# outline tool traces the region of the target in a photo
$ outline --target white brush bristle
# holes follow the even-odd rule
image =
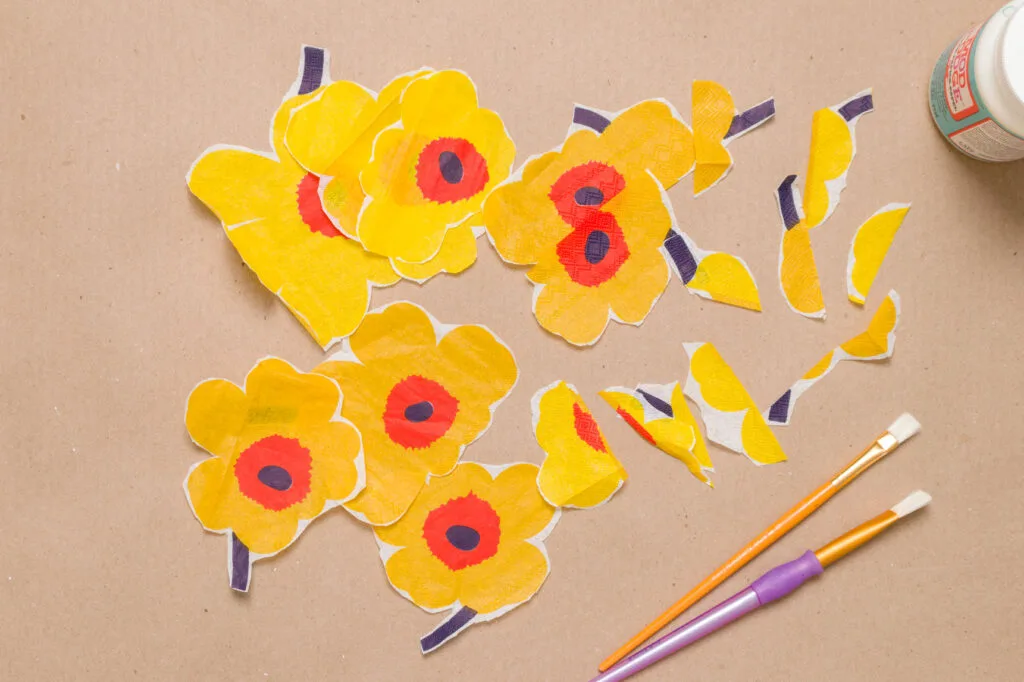
[[[924,491],[918,490],[911,494],[892,508],[890,509],[899,517],[904,517],[926,506],[932,499],[930,495]]]
[[[910,413],[904,413],[897,418],[890,426],[887,431],[895,437],[901,444],[921,431],[921,425]]]

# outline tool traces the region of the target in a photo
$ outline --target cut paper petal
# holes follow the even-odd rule
[[[847,276],[848,298],[859,306],[864,304],[879,270],[896,235],[906,215],[910,211],[911,204],[890,203],[879,210],[859,227],[852,240],[848,259]]]
[[[370,312],[361,326],[336,353],[313,370],[337,381],[345,396],[342,414],[360,428],[366,452],[366,490],[345,506],[354,516],[372,525],[388,525],[400,519],[430,476],[444,476],[455,467],[467,445],[481,436],[490,425],[494,411],[515,386],[519,374],[512,351],[491,331],[482,325],[442,325],[416,304],[402,301]]]
[[[545,500],[558,507],[591,508],[607,502],[628,478],[626,471],[611,451],[594,418],[574,387],[563,381],[559,381],[537,391],[532,400],[533,425],[537,440],[546,455],[537,478],[538,487]]]
[[[633,389],[613,387],[598,393],[634,431],[645,440],[683,463],[694,477],[712,487],[714,486],[707,474],[714,471],[705,441],[696,420],[687,403],[679,382],[664,385],[642,384]]]
[[[847,174],[856,152],[854,129],[857,122],[862,115],[873,111],[873,94],[869,88],[834,106],[816,111],[813,117],[810,152],[805,185],[803,207],[806,226],[810,229],[822,224],[834,211],[838,205],[841,193],[846,185]]]
[[[392,285],[399,278],[386,259],[367,253],[359,244],[344,237],[322,208],[320,197],[320,178],[299,165],[284,146],[286,127],[292,112],[318,94],[313,82],[322,75],[328,59],[324,51],[306,47],[303,64],[308,67],[292,87],[291,93],[275,114],[271,128],[272,154],[224,145],[213,145],[194,163],[187,176],[188,189],[219,218],[231,243],[266,288],[278,296],[322,347],[327,348],[354,331],[367,311],[372,287]]]
[[[690,293],[706,299],[755,311],[761,310],[758,288],[749,267],[741,258],[722,252],[711,252],[700,249],[686,233],[671,229],[666,237],[662,248],[674,271],[680,278]]]
[[[781,183],[776,192],[776,201],[784,228],[780,247],[779,266],[780,287],[787,304],[793,311],[810,318],[825,319],[826,311],[810,238],[810,232],[805,222],[795,175],[790,175]]]
[[[425,654],[437,649],[473,624],[493,620],[529,600],[538,591],[549,573],[550,562],[543,542],[558,521],[560,511],[545,501],[536,487],[538,466],[519,462],[499,468],[465,461],[444,477],[431,477],[406,513],[397,523],[374,531],[389,582],[399,594],[429,613],[449,612],[440,626],[420,640],[421,652]]]
[[[249,372],[243,388],[223,379],[209,379],[197,385],[189,396],[184,423],[194,443],[212,456],[192,466],[184,482],[184,490],[193,513],[207,531],[228,535],[228,559],[230,586],[237,591],[248,591],[252,562],[281,552],[292,543],[315,517],[353,498],[364,487],[365,475],[361,440],[359,431],[339,414],[341,394],[336,383],[323,376],[301,373],[281,359],[264,358]]]
[[[458,226],[480,210],[484,198],[509,176],[514,162],[515,147],[501,119],[495,112],[479,107],[476,88],[471,79],[460,71],[442,70],[412,79],[401,95],[399,120],[375,136],[371,160],[358,177],[366,197],[356,223],[358,238],[369,251],[410,263],[425,263],[437,255],[449,230]]]
[[[668,102],[649,99],[615,115],[601,133],[582,126],[557,149],[531,158],[485,200],[483,216],[489,238],[504,262],[530,267],[526,276],[534,284],[533,313],[543,328],[577,346],[591,345],[600,339],[610,320],[639,326],[665,289],[671,272],[658,250],[673,222],[661,188],[677,183],[693,166],[692,134]]]
[[[890,291],[886,299],[882,302],[869,324],[867,330],[830,351],[802,377],[783,393],[763,415],[770,425],[786,426],[790,423],[795,405],[800,396],[833,370],[838,363],[845,360],[866,361],[878,361],[890,358],[894,351],[896,330],[899,324],[900,310],[900,299],[896,291]]]
[[[692,86],[692,107],[695,155],[694,196],[699,196],[720,182],[732,168],[733,160],[725,145],[773,118],[775,113],[774,99],[767,100],[744,112],[737,111],[731,93],[723,86],[712,81],[694,80]]]
[[[698,405],[707,431],[708,439],[738,453],[745,455],[756,464],[761,465],[776,463],[786,460],[786,455],[752,399],[731,368],[711,343],[683,343],[684,348],[689,358],[689,374],[684,386],[684,394]]]

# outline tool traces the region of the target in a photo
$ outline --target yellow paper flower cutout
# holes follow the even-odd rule
[[[271,134],[273,154],[220,145],[209,148],[193,165],[186,179],[191,192],[217,215],[235,249],[265,287],[276,294],[324,349],[356,330],[367,310],[372,286],[387,286],[400,279],[386,259],[367,253],[358,243],[346,238],[324,213],[319,196],[319,177],[300,166],[284,146],[284,135],[292,110],[315,96],[315,92],[286,99],[274,116]]]
[[[689,292],[706,299],[759,312],[761,308],[758,288],[747,264],[739,257],[723,252],[710,252],[699,248],[687,234],[674,227],[665,240],[662,248],[665,255]]]
[[[532,405],[535,435],[546,456],[539,473],[537,483],[541,493],[550,504],[560,507],[589,508],[603,504],[617,492],[628,478],[627,472],[611,451],[591,413],[573,386],[563,381],[558,381],[540,390],[533,396]]]
[[[345,506],[355,516],[372,525],[389,525],[402,517],[430,475],[441,476],[453,470],[466,446],[488,429],[495,409],[517,383],[518,371],[512,352],[486,327],[476,325],[444,326],[434,320],[423,308],[409,302],[397,302],[369,313],[358,331],[347,339],[341,350],[313,370],[337,380],[345,397],[342,414],[361,430],[366,454],[366,490]]]
[[[284,550],[315,517],[359,493],[365,482],[360,434],[352,424],[338,415],[341,396],[337,384],[324,376],[300,373],[282,359],[266,358],[249,372],[243,389],[224,379],[211,379],[198,384],[189,396],[185,422],[192,440],[212,456],[191,468],[183,486],[196,518],[208,531],[231,534],[232,547],[228,560],[232,587],[244,591],[248,589],[251,562]]]
[[[402,93],[412,81],[434,72],[428,68],[399,76],[390,82],[376,95],[358,84],[340,80],[321,88],[317,95],[295,110],[287,127],[285,144],[298,163],[309,171],[327,179],[322,185],[322,200],[324,209],[342,233],[357,240],[357,221],[366,197],[360,184],[359,175],[370,161],[374,140],[379,133],[400,121]],[[422,282],[441,272],[453,274],[463,271],[475,262],[477,250],[472,227],[466,224],[450,230],[436,256],[423,263],[408,263],[397,258],[391,258],[392,267],[404,278]]]
[[[515,147],[498,114],[478,106],[476,89],[469,77],[459,71],[443,70],[414,79],[405,89],[400,100],[401,117],[398,123],[382,131],[374,141],[372,158],[360,175],[360,183],[366,196],[357,224],[358,239],[372,252],[412,263],[424,263],[437,255],[448,231],[463,223],[480,210],[483,200],[492,189],[508,177],[514,160]]]
[[[639,326],[667,285],[669,269],[659,250],[673,223],[661,189],[672,185],[693,168],[692,132],[665,101],[653,100],[640,103],[617,115],[600,134],[585,128],[571,134],[560,148],[528,160],[511,181],[497,188],[485,202],[483,218],[489,237],[502,259],[514,265],[531,265],[526,275],[536,286],[532,306],[540,326],[575,345],[590,345],[600,339],[610,319]]]
[[[501,467],[490,467],[465,461],[444,477],[432,477],[399,522],[387,527],[374,529],[389,582],[403,596],[430,613],[451,610],[448,620],[420,641],[424,654],[438,647],[471,624],[494,619],[530,599],[538,591],[549,573],[549,562],[543,541],[557,522],[558,510],[543,500],[536,486],[538,466],[522,463]]]
[[[848,298],[856,304],[863,305],[891,245],[911,205],[892,203],[880,209],[858,228],[852,240],[848,259],[847,276]]]
[[[683,463],[693,476],[710,487],[714,487],[707,474],[714,471],[706,443],[695,418],[687,403],[679,382],[666,385],[641,385],[634,389],[615,387],[603,390],[599,394],[635,432],[645,440]]]
[[[738,378],[713,345],[709,343],[684,343],[684,348],[690,359],[689,375],[684,387],[684,393],[699,406],[706,429],[708,439],[738,453],[746,455],[753,463],[760,465],[778,463],[786,460],[786,455],[752,399]]]
[[[772,425],[786,425],[790,423],[795,405],[800,396],[829,373],[843,360],[864,361],[879,361],[889,359],[894,352],[895,336],[900,316],[900,299],[896,291],[890,291],[872,318],[866,330],[829,351],[809,370],[777,399],[764,414],[765,419]]]

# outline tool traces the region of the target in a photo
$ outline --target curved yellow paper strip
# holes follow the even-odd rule
[[[229,569],[234,590],[248,591],[251,562],[276,554],[289,546],[316,517],[359,494],[365,482],[362,442],[356,426],[338,415],[341,395],[337,384],[325,377],[301,372],[278,358],[264,358],[248,373],[243,388],[223,379],[209,379],[198,384],[189,395],[184,422],[193,441],[211,456],[191,467],[183,485],[193,513],[206,530],[230,536]]]
[[[539,390],[532,398],[534,429],[537,440],[546,455],[537,478],[537,483],[542,495],[550,504],[559,507],[592,508],[609,500],[628,478],[626,471],[611,451],[594,418],[574,387],[562,380]]]
[[[896,291],[890,291],[877,310],[865,331],[841,344],[827,353],[764,412],[765,419],[772,425],[786,425],[790,423],[795,405],[800,396],[833,370],[838,363],[845,360],[864,361],[878,361],[890,358],[894,351],[896,329],[899,323],[900,311],[900,299]]]
[[[791,309],[805,316],[815,318],[824,318],[826,314],[818,273],[811,244],[809,230],[800,226],[784,232],[780,253],[779,275],[784,296]]]
[[[679,382],[665,385],[641,385],[634,389],[613,387],[598,393],[638,435],[667,454],[681,461],[695,478],[714,488],[708,474],[714,471],[705,441],[696,420],[687,403]]]
[[[858,228],[852,240],[848,259],[847,276],[848,297],[853,302],[860,305],[864,304],[879,270],[896,235],[906,215],[910,209],[911,204],[890,203],[879,210]]]
[[[373,530],[389,582],[399,594],[429,613],[450,612],[444,622],[420,643],[424,654],[437,648],[473,624],[493,620],[531,599],[549,575],[550,561],[543,542],[559,520],[560,512],[541,497],[536,486],[538,468],[535,464],[519,463],[497,467],[464,461],[446,476],[430,478],[407,512],[396,524]]]
[[[786,456],[752,399],[731,368],[711,343],[683,343],[690,360],[689,374],[684,387],[684,393],[699,406],[706,429],[708,439],[738,453],[744,454],[757,465],[777,463],[786,460]]]
[[[692,107],[695,161],[693,196],[698,196],[712,187],[724,178],[733,165],[733,159],[723,142],[737,111],[731,95],[726,88],[712,81],[695,80],[692,84]]]
[[[854,128],[860,116],[872,110],[871,93],[870,89],[860,93],[837,105],[816,111],[812,121],[811,144],[804,191],[803,208],[808,229],[818,226],[830,216],[838,205],[841,192],[846,187],[846,177],[856,151]],[[856,105],[863,101],[863,106]]]

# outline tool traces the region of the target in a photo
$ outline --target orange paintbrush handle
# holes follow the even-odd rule
[[[894,450],[903,442],[919,431],[921,425],[910,415],[905,413],[854,460],[828,482],[818,488],[787,512],[752,541],[600,664],[599,670],[604,672],[623,658],[752,560],[768,547],[805,519],[835,494],[873,464]]]

